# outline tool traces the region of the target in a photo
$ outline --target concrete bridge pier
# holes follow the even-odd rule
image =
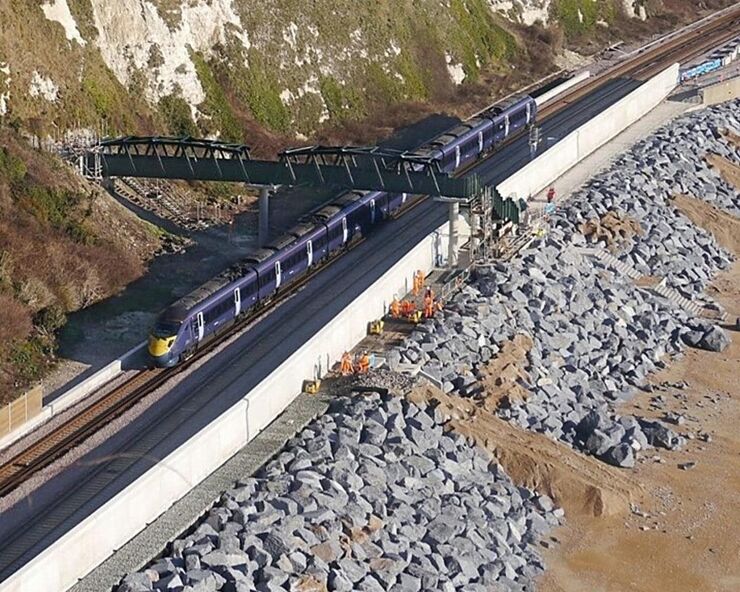
[[[259,247],[264,247],[268,240],[269,234],[269,199],[271,187],[269,186],[261,186],[260,189],[258,207],[258,243]]]
[[[449,210],[449,233],[448,256],[448,267],[453,268],[457,267],[458,263],[459,241],[459,212],[460,208],[457,200],[450,201],[448,206]]]

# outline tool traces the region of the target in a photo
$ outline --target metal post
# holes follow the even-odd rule
[[[477,259],[480,246],[480,240],[482,233],[480,225],[480,216],[477,210],[478,204],[470,209],[471,244],[471,262],[476,259]]]
[[[262,186],[260,190],[258,206],[259,212],[258,237],[258,243],[260,247],[264,247],[268,240],[269,228],[269,186]]]
[[[448,267],[455,268],[458,264],[458,247],[459,225],[459,201],[449,201],[449,234],[448,257]]]

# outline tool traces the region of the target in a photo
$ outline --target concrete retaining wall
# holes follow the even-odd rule
[[[678,64],[674,64],[648,81],[597,116],[561,140],[555,145],[497,186],[498,191],[502,196],[525,199],[536,194],[584,158],[638,120],[664,100],[677,84],[679,68]]]
[[[731,100],[740,97],[740,75],[730,80],[709,86],[701,89],[702,101],[704,105],[713,105]]]
[[[590,71],[584,71],[569,79],[565,82],[553,88],[536,98],[535,101],[538,107],[542,105],[555,97],[590,77]]]
[[[0,440],[0,450],[12,444],[32,431],[55,415],[69,408],[97,389],[117,377],[122,371],[124,365],[130,360],[139,354],[147,343],[141,343],[73,387],[42,408],[39,414],[4,436]]]
[[[277,368],[239,402],[177,449],[1,584],[0,592],[25,592],[31,590],[66,590],[108,557],[234,454],[277,417],[301,391],[303,380],[316,374],[323,375],[340,356],[366,336],[367,323],[382,316],[394,295],[403,295],[410,290],[413,272],[418,269],[432,271],[439,254],[447,255],[446,224],[423,240],[342,312]]]

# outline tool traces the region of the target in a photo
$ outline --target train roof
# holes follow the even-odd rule
[[[316,229],[316,225],[305,222],[301,223],[297,224],[288,230],[288,234],[292,235],[297,238],[303,237]]]
[[[269,249],[273,249],[275,251],[279,251],[296,241],[296,237],[290,234],[283,234],[266,245]]]
[[[275,251],[271,249],[264,248],[260,248],[255,251],[243,260],[253,264],[258,264],[266,260],[273,255],[274,255]]]

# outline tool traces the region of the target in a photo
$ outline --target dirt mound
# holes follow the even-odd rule
[[[736,148],[740,148],[740,135],[730,129],[726,129],[721,131],[721,135],[729,142],[735,146]]]
[[[633,218],[613,211],[609,211],[599,219],[590,220],[580,225],[579,229],[582,234],[594,242],[605,241],[606,245],[609,250],[616,250],[621,244],[635,236],[641,236],[644,232],[637,220]]]
[[[724,248],[736,255],[740,255],[740,219],[700,199],[680,194],[675,196],[672,201],[673,205],[693,223],[712,233],[716,241]],[[740,174],[740,166],[737,170]]]
[[[502,420],[473,400],[446,394],[430,385],[416,387],[409,396],[411,401],[420,405],[429,404],[436,405],[447,419],[447,428],[473,440],[492,454],[516,483],[549,495],[570,515],[604,516],[620,514],[628,511],[633,494],[639,490],[639,484],[621,472],[594,459],[581,454],[540,434],[525,431]]]
[[[725,181],[739,191],[740,191],[740,166],[733,162],[719,155],[711,153],[706,155],[705,159],[708,164],[718,172]],[[737,143],[737,135],[735,135],[733,141]]]
[[[480,384],[484,387],[484,396],[480,402],[484,409],[493,412],[500,406],[509,406],[514,402],[526,400],[528,392],[520,383],[520,379],[526,382],[530,381],[528,374],[523,368],[526,364],[526,357],[533,344],[529,336],[522,334],[517,334],[513,339],[504,343],[497,355],[481,368]]]

